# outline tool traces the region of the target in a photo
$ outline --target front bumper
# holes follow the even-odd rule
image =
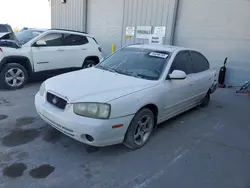
[[[41,118],[53,127],[68,136],[83,143],[94,146],[105,146],[117,144],[123,142],[125,134],[130,123],[134,115],[118,118],[105,120],[95,119],[79,116],[73,113],[73,109],[67,106],[64,111],[55,107],[46,101],[44,97],[43,98],[38,92],[35,97],[35,106],[37,111]],[[94,138],[93,142],[88,141],[84,135],[90,135]],[[122,124],[124,125],[119,128],[112,128],[112,126]]]

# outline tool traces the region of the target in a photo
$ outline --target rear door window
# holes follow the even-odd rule
[[[170,74],[175,70],[179,70],[183,71],[187,74],[192,74],[193,72],[193,68],[190,58],[189,52],[187,51],[182,51],[178,53],[175,58],[170,69]]]
[[[200,53],[195,51],[193,51],[189,52],[191,53],[191,57],[194,68],[194,72],[197,73],[205,71],[209,69],[209,63],[207,59]]]
[[[83,36],[84,35],[68,34],[64,34],[64,45],[67,46],[74,46],[83,45],[88,43],[88,41],[87,37]]]

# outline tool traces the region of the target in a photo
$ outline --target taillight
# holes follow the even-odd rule
[[[4,52],[3,51],[0,47],[0,52]]]
[[[101,53],[102,52],[102,48],[100,47],[98,47],[98,49]]]

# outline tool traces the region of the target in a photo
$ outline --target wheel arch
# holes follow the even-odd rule
[[[157,107],[158,106],[152,103],[148,103],[150,104],[147,104],[141,107],[136,113],[143,109],[147,108],[148,109],[152,111],[154,115],[155,127],[157,126],[158,116],[159,112],[159,108]]]
[[[96,56],[92,55],[94,56],[89,56],[85,58],[84,63],[88,60],[92,60],[96,62],[97,64],[101,61],[100,60],[98,56]]]
[[[0,63],[0,69],[5,65],[9,63],[16,63],[21,65],[25,67],[27,71],[29,76],[33,73],[33,68],[29,59],[30,58],[28,58],[24,56],[6,56],[8,57],[4,57]]]

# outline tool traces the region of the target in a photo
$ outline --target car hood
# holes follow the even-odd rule
[[[10,33],[12,32],[3,32],[5,33],[0,33],[0,40],[5,36]]]
[[[0,33],[0,46],[3,47],[19,48],[21,47],[20,41],[19,43],[14,33],[12,32],[6,32],[4,33]],[[6,35],[8,35],[11,34],[9,37],[10,38],[5,39],[7,38],[3,39]]]
[[[152,87],[158,84],[156,81],[146,80],[129,76],[119,74],[103,70],[96,68],[89,68],[83,70],[72,72],[54,77],[49,79],[45,83],[47,92],[48,90],[59,96],[63,97],[67,99],[69,103],[80,102],[108,102],[115,99],[128,95],[132,93]]]

